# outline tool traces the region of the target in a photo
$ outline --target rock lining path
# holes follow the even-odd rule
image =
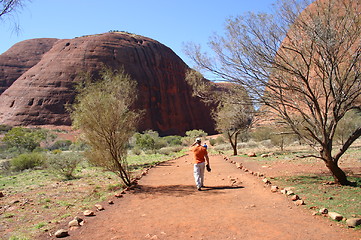
[[[271,192],[269,187],[265,186],[260,179],[237,169],[235,165],[225,161],[221,156],[211,156],[212,173],[206,173],[205,184],[207,188],[200,192],[195,189],[192,172],[192,161],[190,156],[185,156],[178,159],[165,162],[150,170],[148,174],[139,181],[139,187],[127,194],[123,198],[115,199],[113,205],[104,205],[106,210],[97,212],[95,217],[85,218],[85,225],[76,230],[69,231],[70,236],[65,239],[82,240],[159,239],[239,239],[266,240],[270,239],[285,240],[309,239],[348,240],[360,240],[361,236],[359,231],[338,227],[336,222],[332,222],[319,216],[312,216],[305,206],[296,206],[282,194]]]

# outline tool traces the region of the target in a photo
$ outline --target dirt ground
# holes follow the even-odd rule
[[[296,239],[361,240],[361,232],[338,226],[338,224],[320,216],[313,216],[306,206],[296,206],[292,201],[281,194],[271,192],[269,187],[265,186],[260,179],[236,168],[235,164],[231,164],[220,156],[211,156],[212,173],[206,173],[205,188],[201,191],[197,191],[194,184],[192,169],[192,161],[190,155],[178,159],[163,163],[150,170],[148,174],[141,179],[137,188],[125,194],[123,198],[114,199],[114,205],[104,203],[105,211],[96,212],[95,217],[86,217],[84,225],[77,229],[69,231],[70,236],[64,239],[80,240],[99,239],[109,240],[132,239],[243,239],[275,239],[279,240],[286,239]],[[44,236],[44,239],[55,239],[54,237]],[[269,171],[273,168],[267,167]]]

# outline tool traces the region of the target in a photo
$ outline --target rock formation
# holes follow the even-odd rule
[[[53,45],[58,39],[50,38],[43,38],[41,39],[35,39],[27,40],[20,42],[16,44],[11,48],[0,56],[0,95],[18,78],[24,73],[39,62],[42,58],[43,54],[50,50]]]
[[[182,134],[189,129],[202,129],[209,133],[214,133],[214,123],[210,116],[210,109],[203,104],[199,99],[192,97],[190,88],[184,80],[186,71],[188,67],[171,49],[156,41],[142,36],[120,32],[86,36],[68,40],[48,40],[47,48],[42,48],[44,54],[34,54],[33,59],[29,56],[25,62],[29,63],[17,75],[13,74],[12,80],[3,80],[3,75],[0,79],[8,84],[2,84],[7,88],[0,96],[0,123],[12,125],[71,125],[70,115],[66,112],[64,105],[73,103],[75,97],[74,82],[79,81],[82,73],[89,73],[95,75],[104,65],[115,69],[123,67],[130,76],[138,82],[139,94],[137,108],[147,110],[138,130],[154,129],[163,135],[170,134]],[[9,62],[16,62],[20,57],[25,41],[15,46],[7,52],[0,56],[0,72],[4,72]],[[36,44],[41,45],[38,41],[33,40]]]

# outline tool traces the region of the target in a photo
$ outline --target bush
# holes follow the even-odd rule
[[[2,140],[9,148],[17,148],[20,152],[25,150],[26,151],[32,151],[36,148],[40,146],[40,141],[45,140],[47,136],[47,132],[45,130],[31,129],[19,127],[14,127],[9,131],[5,134]]]
[[[49,149],[50,150],[61,149],[59,150],[65,151],[69,150],[69,148],[72,144],[73,143],[69,140],[59,140],[55,142]]]
[[[251,132],[251,138],[255,141],[261,142],[259,141],[261,141],[270,139],[272,131],[272,129],[265,127],[259,127],[255,129]]]
[[[186,132],[186,136],[193,138],[202,137],[206,137],[208,134],[202,130],[191,130]]]
[[[202,137],[206,137],[208,134],[202,130],[191,130],[186,132],[186,136],[182,138],[182,143],[184,146],[188,146],[194,143],[195,139],[199,137],[202,138]]]
[[[81,141],[77,141],[73,143],[69,146],[69,150],[74,151],[84,151],[88,149],[89,148],[87,144]]]
[[[170,147],[166,147],[159,150],[159,153],[165,155],[170,155],[172,153],[176,153],[182,150],[183,149],[182,146],[172,146]]]
[[[11,126],[7,125],[0,124],[0,133],[5,133],[11,130],[13,128]]]
[[[139,155],[143,152],[142,151],[139,147],[135,147],[132,149],[132,153],[135,155]]]
[[[210,139],[209,142],[211,146],[215,146],[217,142],[216,139]]]
[[[216,151],[218,152],[221,151],[227,151],[232,149],[231,145],[229,144],[220,144],[222,145],[218,145],[213,148],[215,152]]]
[[[167,136],[163,138],[167,143],[170,146],[174,146],[183,144],[182,143],[182,138],[181,136],[177,136],[171,135],[173,136]]]
[[[51,154],[49,156],[47,162],[47,167],[51,170],[56,174],[61,176],[68,180],[70,179],[74,179],[75,178],[74,173],[77,166],[83,159],[83,156],[76,152],[69,152],[71,153]]]
[[[42,166],[44,162],[45,158],[44,154],[40,153],[24,153],[26,154],[22,154],[12,159],[10,163],[11,167],[12,170],[17,171],[22,171],[28,169],[32,169],[39,166]]]

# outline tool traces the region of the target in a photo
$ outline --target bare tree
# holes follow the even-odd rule
[[[309,5],[312,1],[290,0],[279,1],[275,14],[258,14],[248,13],[238,17],[230,18],[227,22],[225,37],[214,36],[210,44],[215,54],[213,58],[201,52],[199,46],[189,44],[186,50],[187,54],[195,61],[198,66],[219,76],[224,80],[244,86],[256,106],[271,111],[267,112],[290,126],[292,130],[313,147],[320,154],[312,154],[312,156],[323,160],[338,184],[345,185],[350,184],[343,170],[339,168],[338,163],[341,157],[356,139],[361,136],[361,122],[337,151],[335,145],[334,139],[337,128],[341,119],[352,109],[361,110],[361,82],[360,78],[361,30],[361,2],[357,0],[318,0]]]
[[[121,70],[117,72],[110,69],[105,69],[100,75],[100,79],[94,82],[89,76],[85,78],[84,84],[78,86],[79,93],[76,98],[76,103],[71,106],[71,115],[74,126],[79,128],[86,143],[91,147],[85,156],[94,164],[105,168],[116,173],[128,187],[132,182],[127,160],[127,153],[129,140],[135,131],[135,127],[139,117],[139,113],[130,109],[136,97],[136,82]]]
[[[198,72],[194,70],[189,70],[186,75],[186,81],[192,88],[193,95],[198,97],[206,103],[214,105],[212,115],[216,123],[216,129],[220,132],[226,134],[227,138],[233,149],[233,155],[238,155],[237,149],[238,139],[240,134],[245,134],[251,126],[254,114],[254,110],[249,104],[249,98],[246,92],[242,86],[233,84],[224,84],[220,86],[213,83],[207,80]]]
[[[9,16],[7,17],[14,16],[15,12],[24,6],[24,2],[29,1],[31,0],[0,0],[0,20],[4,20],[5,16]],[[15,19],[13,22],[15,23],[15,28],[18,29],[19,27],[16,23]]]

